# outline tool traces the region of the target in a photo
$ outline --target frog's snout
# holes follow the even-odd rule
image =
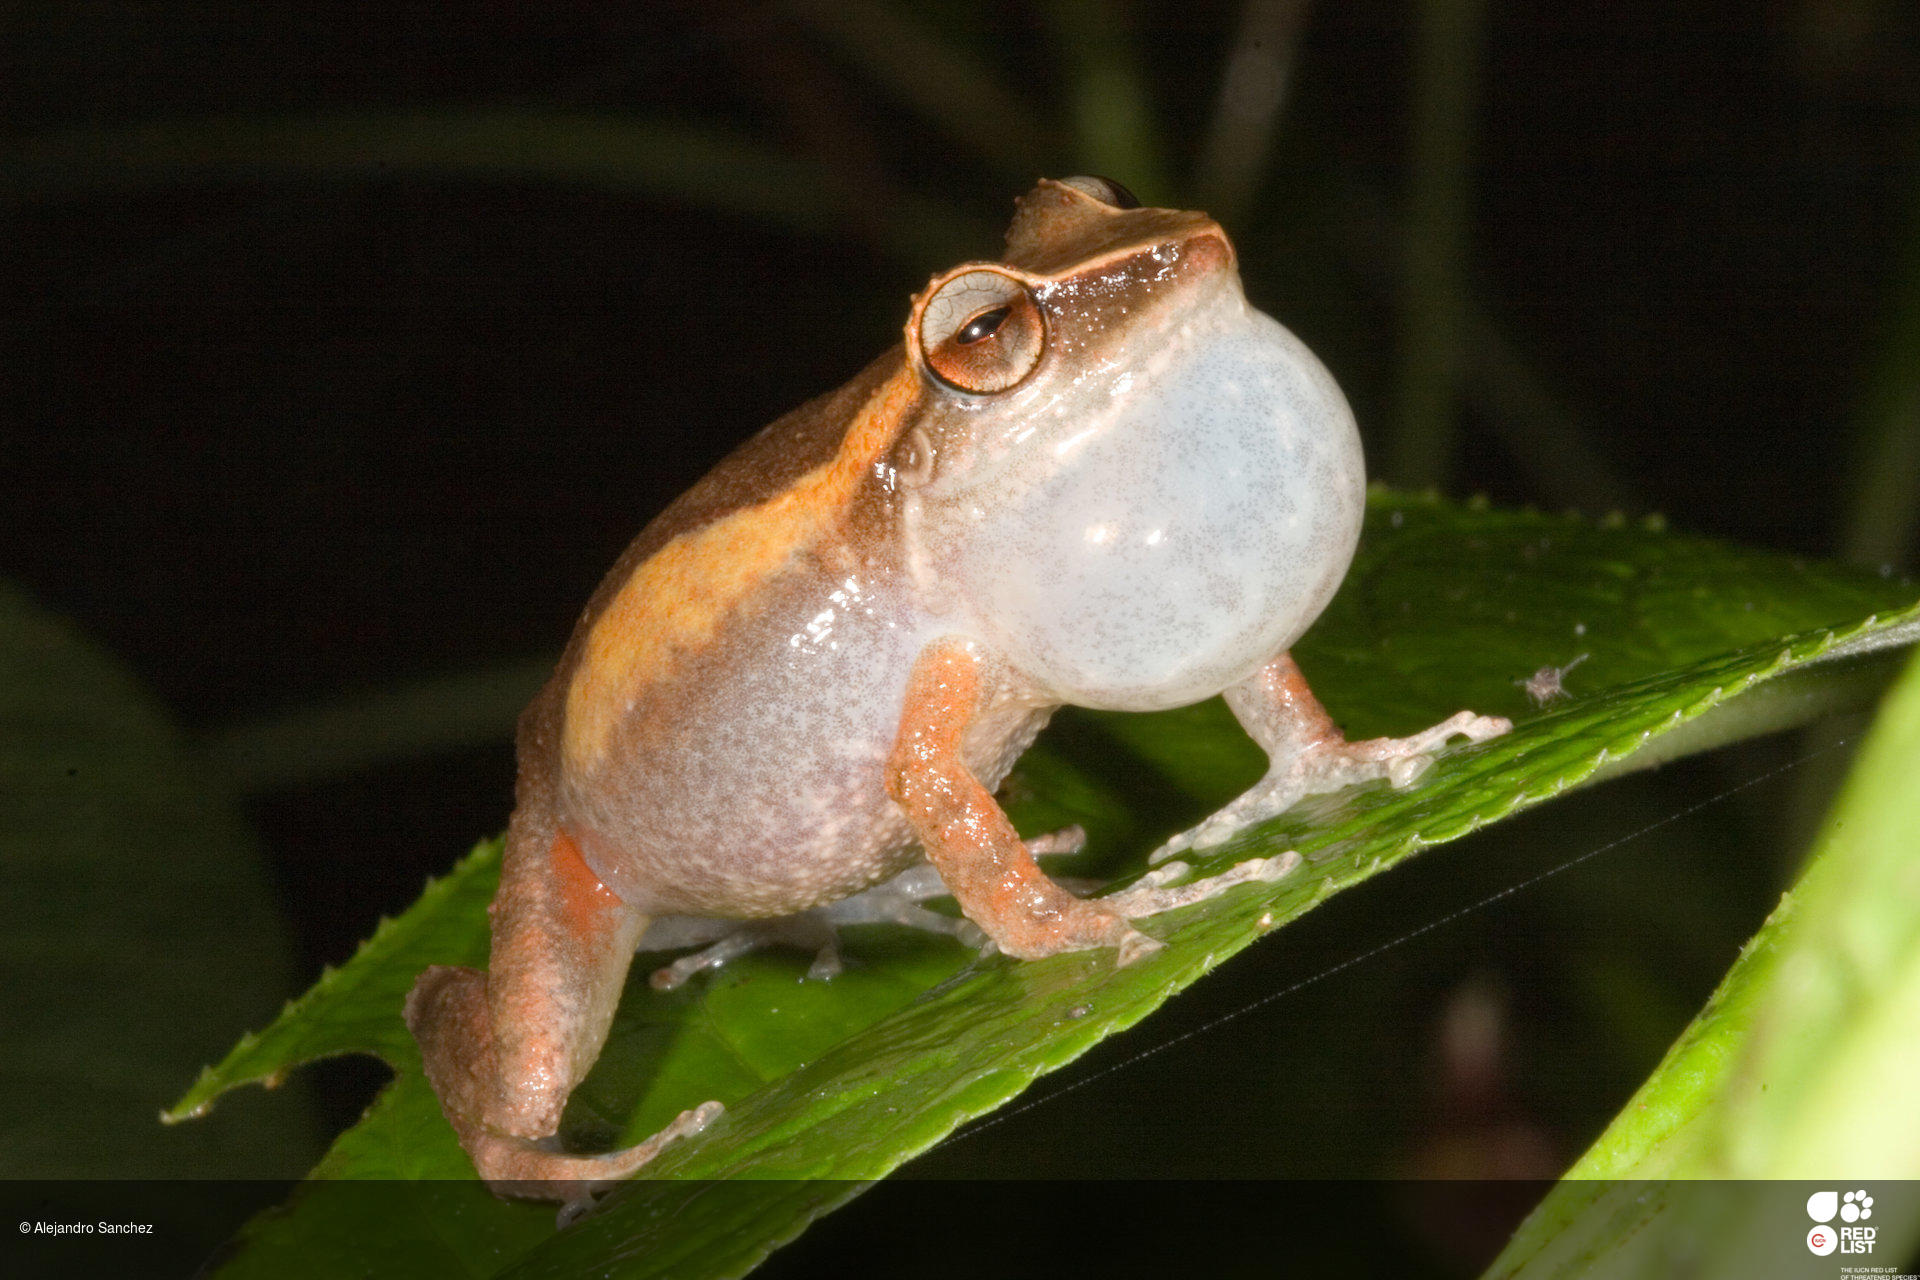
[[[1210,224],[1181,242],[1180,249],[1181,266],[1194,275],[1204,275],[1234,269],[1236,262],[1236,255],[1224,231],[1216,224]]]

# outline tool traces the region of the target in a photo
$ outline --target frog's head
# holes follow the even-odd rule
[[[972,442],[992,450],[992,429],[982,423],[1030,425],[1061,399],[1133,394],[1133,383],[1116,392],[1111,378],[1133,372],[1166,325],[1226,293],[1239,294],[1233,251],[1221,227],[1205,214],[1141,207],[1125,189],[1102,178],[1079,177],[1042,183],[1019,202],[1002,263],[965,263],[938,276],[917,296],[906,331],[909,354],[951,411],[948,424],[966,423],[945,434],[983,438]]]
[[[1201,213],[1139,207],[1122,188],[1101,178],[1043,182],[1019,203],[1004,262],[964,264],[936,277],[916,299],[907,327],[907,355],[924,381],[919,411],[894,450],[910,562],[934,598],[1053,696],[1082,705],[1137,709],[1188,703],[1237,681],[1293,640],[1319,614],[1343,575],[1358,536],[1364,478],[1352,416],[1331,377],[1295,336],[1245,303],[1233,249],[1218,223]]]

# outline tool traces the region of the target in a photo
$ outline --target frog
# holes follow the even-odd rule
[[[1018,200],[1001,259],[965,262],[937,275],[912,299],[901,341],[836,390],[800,406],[750,438],[644,528],[590,598],[552,677],[517,722],[517,783],[490,920],[489,969],[432,965],[417,978],[403,1009],[439,1106],[480,1176],[499,1194],[561,1202],[564,1217],[724,1114],[718,1100],[691,1107],[648,1140],[612,1152],[567,1152],[556,1139],[566,1102],[603,1049],[636,949],[657,921],[723,920],[762,930],[879,894],[895,918],[944,919],[918,902],[945,893],[988,947],[1020,962],[1097,949],[1128,966],[1162,946],[1138,922],[1300,866],[1297,853],[1256,859],[1198,879],[1180,852],[1205,850],[1313,795],[1376,779],[1406,787],[1451,739],[1487,740],[1509,723],[1464,711],[1410,737],[1347,741],[1289,654],[1344,579],[1359,539],[1367,480],[1355,418],[1333,377],[1294,333],[1247,302],[1228,235],[1205,213],[1145,206],[1107,178],[1044,180]],[[994,791],[1060,706],[1145,713],[1218,696],[1270,760],[1254,788],[1158,849],[1139,881],[1108,896],[1080,896],[1042,871],[1035,857],[1078,844],[1076,832],[1021,839]]]

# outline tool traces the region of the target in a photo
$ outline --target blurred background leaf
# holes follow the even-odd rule
[[[1811,1190],[1877,1189],[1862,1225],[1874,1229],[1873,1246],[1848,1261],[1893,1267],[1920,1243],[1920,1109],[1912,1105],[1912,1064],[1920,1050],[1912,1011],[1920,1001],[1920,877],[1913,854],[1920,807],[1920,658],[1889,696],[1804,869],[1702,1012],[1616,1119],[1517,1233],[1489,1276],[1625,1277],[1686,1272],[1704,1277],[1799,1275],[1805,1265],[1793,1246],[1811,1221],[1803,1207]]]
[[[234,1024],[259,1020],[289,993],[286,938],[260,851],[222,780],[199,768],[164,711],[126,668],[13,586],[0,582],[0,850],[8,888],[0,900],[0,1025],[6,1028],[0,1175],[8,1179],[158,1179],[187,1173],[206,1178],[288,1178],[300,1175],[319,1147],[305,1085],[248,1098],[236,1112],[187,1129],[161,1128],[156,1119],[178,1091],[179,1081]]]

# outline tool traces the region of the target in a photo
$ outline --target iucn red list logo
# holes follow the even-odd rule
[[[1816,1256],[1827,1256],[1837,1251],[1843,1254],[1872,1254],[1877,1232],[1875,1227],[1859,1224],[1872,1217],[1873,1198],[1864,1188],[1842,1194],[1834,1191],[1815,1192],[1807,1201],[1807,1212],[1816,1224],[1807,1232],[1806,1241],[1809,1251]],[[1831,1225],[1836,1216],[1842,1220],[1843,1225]]]

